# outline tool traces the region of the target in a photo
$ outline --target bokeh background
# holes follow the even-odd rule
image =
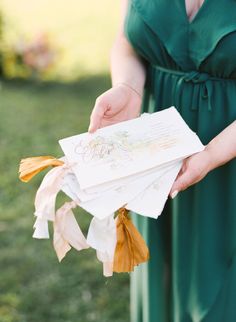
[[[21,158],[38,155],[52,155],[59,157],[63,154],[58,144],[58,139],[87,131],[90,113],[97,96],[110,87],[109,66],[109,53],[119,20],[119,0],[0,0],[0,220],[0,322],[117,322],[129,322],[129,276],[125,274],[116,274],[111,278],[103,278],[102,273],[102,266],[97,260],[94,250],[76,251],[72,249],[60,265],[53,250],[51,240],[32,240],[32,228],[34,221],[34,195],[45,173],[39,175],[26,185],[18,180],[18,166]],[[91,219],[90,215],[80,210],[76,210],[76,217],[85,235]],[[58,205],[66,199],[61,194],[58,199]]]

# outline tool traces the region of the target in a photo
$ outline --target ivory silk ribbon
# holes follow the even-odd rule
[[[61,188],[63,178],[71,169],[65,164],[62,165],[54,168],[49,171],[44,178],[36,194],[35,201],[35,213],[34,213],[37,218],[34,226],[35,230],[33,237],[36,238],[49,238],[48,227],[47,222],[48,220],[53,221],[55,220],[55,207],[56,199],[57,195]]]
[[[57,194],[61,189],[64,177],[71,171],[69,166],[65,163],[50,170],[44,178],[36,194],[35,203],[35,215],[37,218],[34,225],[35,231],[33,235],[34,238],[49,238],[48,225],[49,220],[53,222],[54,232],[53,242],[56,253],[60,262],[64,258],[67,252],[73,247],[79,251],[80,250],[89,247],[83,234],[73,214],[72,209],[76,207],[77,203],[74,201],[66,203],[59,209],[55,213],[55,206]]]
[[[114,218],[114,214],[111,215],[104,219],[98,219],[95,217],[92,219],[90,224],[87,237],[87,241],[90,246],[96,250],[98,260],[103,263],[103,275],[108,277],[113,275],[113,266],[114,254],[117,240],[116,235],[116,224]]]

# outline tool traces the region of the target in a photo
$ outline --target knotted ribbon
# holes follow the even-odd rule
[[[86,240],[76,220],[72,211],[78,204],[76,201],[68,202],[55,212],[55,206],[57,194],[62,188],[64,177],[71,172],[70,166],[66,163],[66,159],[59,160],[50,156],[48,157],[35,157],[22,160],[20,166],[20,179],[25,182],[29,181],[38,173],[47,167],[51,165],[55,167],[48,172],[44,178],[36,194],[35,203],[35,216],[37,217],[34,226],[34,230],[33,238],[49,238],[48,221],[52,221],[54,229],[53,243],[59,262],[63,259],[69,250],[73,247],[78,250],[89,248],[90,246],[97,250],[97,257],[103,264],[103,272],[104,276],[112,276],[113,272],[132,272],[135,266],[149,259],[149,251],[142,237],[133,224],[128,215],[128,211],[124,208],[119,208],[116,220],[113,214],[101,220],[94,217],[91,222]]]
[[[55,208],[56,198],[58,193],[61,189],[63,178],[70,170],[70,169],[64,162],[63,165],[52,169],[47,173],[42,182],[36,194],[35,201],[35,213],[34,213],[37,218],[34,226],[35,230],[33,237],[36,238],[49,238],[48,230],[47,225],[47,221],[55,221]]]
[[[144,240],[133,224],[131,220],[128,215],[128,210],[124,208],[120,208],[118,211],[117,222],[117,241],[114,258],[113,267],[113,272],[130,272],[134,270],[134,266],[138,265],[141,263],[146,262],[149,258],[149,251]]]
[[[103,263],[103,275],[108,277],[113,275],[113,265],[114,255],[116,244],[116,224],[114,218],[114,214],[113,214],[104,219],[98,219],[95,217],[92,219],[90,224],[87,237],[87,241],[90,246],[96,250],[98,260]]]
[[[55,206],[57,194],[61,189],[64,176],[71,171],[69,166],[62,160],[55,159],[54,157],[48,156],[43,157],[38,157],[23,159],[20,165],[20,179],[25,182],[27,182],[33,178],[39,172],[51,165],[55,167],[46,174],[36,194],[35,203],[35,215],[37,218],[34,225],[35,230],[33,236],[35,238],[49,238],[48,224],[48,220],[53,221],[54,232],[53,243],[57,256],[60,262],[64,257],[71,248],[71,246],[78,250],[84,249],[89,247],[83,234],[73,214],[72,209],[76,207],[77,203],[74,201],[66,203],[55,213]]]
[[[70,202],[66,202],[62,207],[57,210],[53,224],[54,230],[53,244],[59,261],[61,261],[72,247],[79,251],[83,249],[89,248],[85,238],[77,222],[72,211],[77,205],[74,201]]]
[[[19,170],[19,177],[21,181],[26,182],[30,181],[34,176],[43,170],[50,166],[60,166],[64,164],[64,162],[55,158],[52,156],[40,156],[38,157],[32,157],[24,159],[21,160]]]

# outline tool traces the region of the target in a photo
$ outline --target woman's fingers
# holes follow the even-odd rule
[[[195,154],[184,160],[183,165],[174,183],[170,192],[170,196],[173,198],[176,196],[176,192],[182,191],[186,189],[190,186],[198,182],[204,178],[210,170],[211,168],[211,157],[208,152],[205,150],[203,151]]]
[[[195,183],[196,178],[192,172],[190,171],[185,171],[179,175],[174,183],[170,193],[170,195],[173,199],[175,197],[177,192],[185,190],[186,188]]]
[[[138,116],[140,112],[141,104],[141,98],[137,94],[132,92],[130,89],[123,86],[116,86],[111,88],[98,97],[90,117],[90,124],[88,130],[90,133],[94,132],[99,128],[110,125],[114,124],[134,118]]]
[[[100,126],[102,120],[107,109],[109,108],[102,99],[98,98],[96,101],[96,102],[90,117],[90,124],[88,130],[88,132],[92,133],[96,131]]]

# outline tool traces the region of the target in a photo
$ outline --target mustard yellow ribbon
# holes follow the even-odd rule
[[[149,251],[144,240],[133,224],[131,220],[128,215],[128,210],[124,208],[120,208],[118,211],[117,222],[117,241],[114,258],[113,267],[113,272],[129,272],[133,271],[134,267],[135,266],[147,261],[149,258]]]
[[[30,181],[34,176],[43,170],[50,166],[60,166],[64,164],[64,162],[55,158],[56,157],[50,156],[41,156],[37,157],[32,157],[24,159],[21,160],[19,170],[19,177],[21,181],[26,182]]]

